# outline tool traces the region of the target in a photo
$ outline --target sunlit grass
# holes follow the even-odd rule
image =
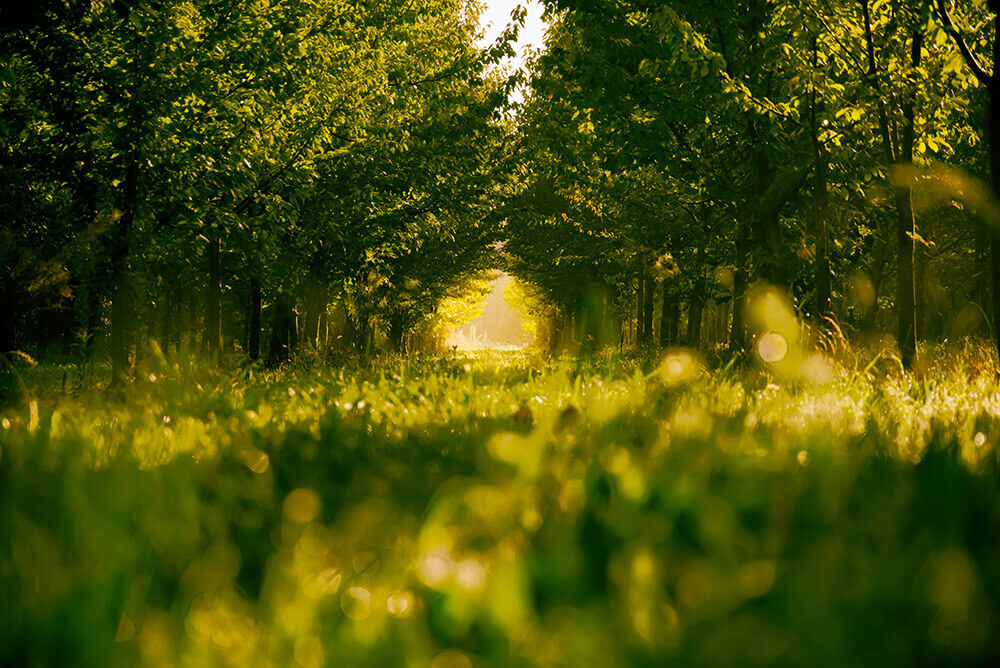
[[[71,393],[56,391],[46,369],[26,377],[35,389],[25,403],[5,410],[0,424],[2,520],[0,655],[21,664],[94,663],[105,665],[631,665],[671,660],[680,665],[897,665],[988,656],[995,651],[998,592],[996,440],[1000,434],[1000,386],[969,352],[945,352],[916,379],[885,365],[821,358],[813,372],[793,375],[760,368],[709,370],[694,353],[678,350],[650,362],[605,353],[590,360],[549,358],[525,351],[485,351],[440,357],[390,357],[350,369],[318,362],[269,371],[220,372],[191,362],[152,356],[122,398],[69,382]]]

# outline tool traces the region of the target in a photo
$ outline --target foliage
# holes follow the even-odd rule
[[[915,319],[919,338],[935,340],[981,331],[982,318],[961,318],[962,331],[947,326],[947,312],[969,310],[989,312],[988,217],[967,214],[959,188],[943,201],[931,194],[926,169],[946,162],[987,180],[984,89],[951,39],[935,3],[886,1],[736,0],[722,3],[552,0],[545,3],[551,26],[529,72],[529,95],[518,110],[519,130],[532,159],[520,167],[521,189],[509,202],[508,270],[539,287],[558,311],[580,312],[588,284],[606,286],[627,342],[637,342],[644,317],[652,321],[653,299],[637,305],[653,289],[669,320],[659,340],[685,339],[676,332],[686,320],[691,335],[699,334],[705,311],[729,313],[729,341],[737,351],[744,346],[741,300],[749,284],[762,280],[786,288],[801,314],[863,332],[884,329],[890,319]],[[983,2],[959,2],[957,21],[968,28],[971,50],[984,61],[992,40],[984,26],[996,19]],[[852,282],[865,281],[866,301],[851,299]],[[727,343],[717,338],[687,336],[689,343]],[[918,167],[895,179],[899,163]],[[900,285],[899,276],[914,275],[915,286]],[[660,270],[666,256],[672,268],[666,277]],[[710,276],[726,276],[713,287]]]
[[[118,373],[124,373],[132,350],[152,338],[169,345],[188,335],[201,339],[209,352],[217,351],[221,338],[230,349],[244,347],[267,320],[276,331],[299,302],[305,339],[315,342],[320,313],[337,301],[356,322],[362,348],[372,328],[415,327],[451,289],[485,269],[498,228],[489,203],[506,164],[504,107],[508,83],[490,67],[510,51],[520,14],[495,44],[477,49],[479,4],[465,0],[416,0],[400,11],[397,3],[344,1],[223,3],[194,0],[71,3],[0,31],[2,82],[0,213],[5,220],[0,249],[4,320],[0,350],[62,345],[80,332],[89,342],[107,340]]]

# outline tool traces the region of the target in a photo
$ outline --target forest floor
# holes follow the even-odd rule
[[[154,358],[121,400],[81,388],[63,393],[60,369],[39,367],[26,379],[31,396],[0,414],[0,665],[598,666],[629,665],[742,666],[986,665],[1000,657],[1000,493],[996,442],[1000,435],[1000,387],[988,366],[968,351],[944,352],[916,381],[885,364],[817,362],[806,376],[779,378],[759,369],[707,371],[687,352],[647,361],[608,356],[586,361],[513,352],[383,359],[368,368],[305,363],[275,371],[222,372],[194,363]]]

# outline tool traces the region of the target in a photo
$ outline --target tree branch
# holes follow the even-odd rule
[[[864,68],[861,62],[852,51],[842,42],[837,33],[821,14],[810,4],[806,2],[806,6],[820,22],[827,32],[840,48],[843,53],[852,61],[859,70],[863,70]]]
[[[265,191],[269,186],[273,182],[298,161],[304,151],[307,147],[324,127],[329,119],[317,123],[315,127],[298,146],[293,153],[290,159],[282,166],[267,177],[239,202],[233,211],[238,214],[243,213],[259,194]]]
[[[937,6],[939,15],[945,31],[953,38],[967,64],[979,81],[988,87],[992,85],[993,77],[986,72],[972,52],[970,48],[953,23],[948,13],[944,0],[937,0]]]

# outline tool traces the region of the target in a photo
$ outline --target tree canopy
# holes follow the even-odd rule
[[[525,312],[550,347],[687,344],[737,353],[751,349],[760,333],[747,328],[745,296],[753,284],[775,285],[789,297],[816,342],[894,333],[904,365],[914,364],[918,342],[999,332],[1000,250],[995,249],[999,163],[992,144],[996,8],[988,2],[932,0],[729,0],[715,3],[618,0],[545,0],[547,35],[522,72],[504,67],[526,13],[521,6],[496,42],[480,48],[479,5],[472,0],[233,2],[200,0],[45,3],[5,15],[0,38],[2,268],[2,350],[106,350],[120,380],[148,341],[281,362],[297,344],[359,352],[433,345],[441,303],[476,290],[493,270],[514,274]]]

